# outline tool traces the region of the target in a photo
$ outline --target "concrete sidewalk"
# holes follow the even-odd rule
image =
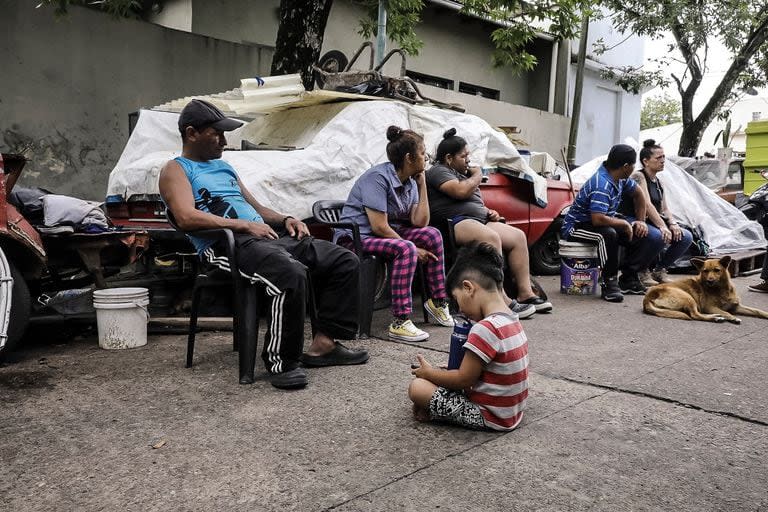
[[[558,294],[558,278],[542,278],[556,312],[522,321],[530,341],[531,393],[525,419],[517,430],[502,435],[413,422],[406,393],[411,363],[419,352],[435,363],[446,362],[450,329],[430,326],[431,340],[417,345],[385,341],[387,311],[377,312],[374,332],[381,338],[350,343],[371,350],[371,362],[361,367],[310,369],[310,387],[293,393],[275,390],[262,377],[252,386],[237,385],[237,357],[231,350],[231,333],[201,333],[193,369],[183,368],[186,338],[179,335],[153,336],[145,348],[113,352],[99,349],[94,336],[60,345],[40,344],[21,354],[21,361],[0,368],[0,510],[270,510],[417,511],[430,510],[768,510],[768,411],[768,321],[746,317],[741,325],[688,322],[650,317],[641,312],[642,297],[627,297],[623,304],[608,304],[595,297],[568,297]],[[747,292],[746,287],[758,277],[735,279],[744,303],[768,310],[768,295]]]

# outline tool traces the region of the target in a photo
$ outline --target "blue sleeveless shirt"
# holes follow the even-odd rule
[[[263,224],[263,219],[251,204],[246,201],[239,186],[236,172],[228,163],[220,159],[212,160],[205,162],[199,162],[180,157],[173,159],[180,164],[191,184],[196,208],[201,211],[232,219],[243,219]],[[216,241],[189,236],[198,253],[201,254]]]

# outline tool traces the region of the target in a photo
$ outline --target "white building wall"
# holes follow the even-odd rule
[[[605,66],[641,66],[644,59],[644,39],[634,36],[627,38],[610,25],[608,17],[590,23],[587,50],[588,59],[585,68],[582,102],[575,159],[577,164],[585,162],[599,155],[607,153],[612,145],[623,142],[628,136],[638,140],[640,123],[641,95],[628,94],[612,82],[600,78],[600,70]],[[569,111],[572,107],[576,68],[575,55],[571,66],[569,92]],[[593,55],[592,47],[600,38],[607,47],[617,47],[599,56]],[[578,40],[571,45],[574,52],[578,50]]]
[[[193,9],[192,0],[166,0],[163,6],[163,11],[152,16],[152,22],[167,28],[188,32],[192,32],[192,17]]]

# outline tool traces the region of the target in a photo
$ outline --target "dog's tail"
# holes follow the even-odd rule
[[[692,320],[691,316],[687,313],[683,311],[679,311],[675,309],[669,309],[662,307],[656,306],[656,300],[660,298],[660,292],[652,287],[645,295],[643,298],[643,311],[650,315],[660,316],[666,318],[676,318],[682,320]]]
[[[661,308],[656,306],[652,298],[646,295],[643,302],[643,310],[645,313],[661,317],[686,320],[692,320],[690,315],[682,311]]]

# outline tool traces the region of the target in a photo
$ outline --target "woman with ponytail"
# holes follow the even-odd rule
[[[359,226],[364,251],[392,261],[390,286],[391,290],[391,310],[394,318],[389,327],[389,338],[405,341],[424,341],[430,336],[411,322],[412,304],[411,288],[418,261],[422,263],[430,295],[424,306],[430,317],[442,326],[454,326],[449,311],[446,291],[442,236],[438,230],[429,226],[429,207],[424,174],[426,156],[423,138],[413,131],[390,126],[387,131],[387,162],[376,165],[360,176],[353,186],[342,212],[340,221],[355,223]],[[349,230],[337,230],[336,237],[338,243],[348,247],[353,246]]]
[[[656,144],[654,140],[650,139],[644,142],[638,157],[643,168],[634,172],[631,176],[641,187],[645,194],[647,219],[639,219],[648,222],[648,239],[661,239],[666,247],[650,269],[640,272],[639,277],[643,285],[648,286],[671,281],[666,271],[676,260],[682,256],[691,244],[693,239],[691,232],[681,226],[673,219],[664,196],[664,190],[658,179],[658,174],[664,170],[665,156],[663,148]],[[631,223],[634,219],[635,206],[633,198],[625,195],[618,209]]]
[[[505,258],[518,286],[518,295],[514,299],[504,295],[511,310],[524,319],[538,312],[550,312],[553,305],[536,295],[532,289],[529,272],[529,258],[526,235],[520,230],[501,221],[498,212],[485,206],[479,188],[482,178],[481,168],[470,165],[469,150],[466,140],[458,136],[455,127],[445,132],[436,152],[436,163],[426,174],[429,197],[431,221],[433,226],[444,226],[451,220],[457,245],[465,245],[471,242],[486,242],[495,247]]]

